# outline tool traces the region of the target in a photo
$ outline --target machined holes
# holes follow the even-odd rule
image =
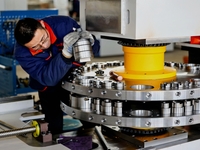
[[[100,121],[103,123],[107,122],[106,121],[106,118],[104,118]]]
[[[116,125],[121,125],[121,120],[117,120],[116,123]]]
[[[116,94],[117,97],[121,97],[121,93],[122,94],[119,90]]]
[[[194,119],[192,118],[190,118],[189,121],[190,124],[194,122]]]
[[[93,91],[94,90],[90,89],[89,88],[88,93],[92,93]]]
[[[193,91],[194,90],[190,91],[190,94],[191,96],[194,95],[195,92]]]
[[[146,96],[146,98],[149,98],[153,95],[151,93],[147,93]]]
[[[147,121],[145,124],[145,126],[150,127],[151,126],[151,122]]]
[[[65,106],[63,104],[61,107],[62,111],[65,111]]]
[[[134,110],[129,113],[133,116],[140,116],[144,117],[147,116],[151,116],[151,111],[147,110]]]
[[[75,85],[72,85],[71,89],[72,87],[72,90],[75,90]]]
[[[105,95],[107,92],[108,91],[103,91],[102,90],[101,95]]]
[[[135,85],[131,86],[132,89],[137,90],[142,90],[153,89],[154,87],[150,85]]]
[[[93,116],[89,116],[88,120],[90,121],[93,120]]]
[[[182,96],[181,95],[181,92],[177,92],[174,94],[178,97]]]
[[[76,115],[75,111],[72,111],[72,116],[75,116]]]
[[[174,124],[175,123],[177,125],[181,124],[180,123],[180,120],[175,120]]]

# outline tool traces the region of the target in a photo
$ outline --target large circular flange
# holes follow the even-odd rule
[[[133,91],[129,90],[119,90],[107,89],[95,88],[72,83],[66,81],[63,85],[63,88],[74,93],[80,94],[81,95],[85,95],[96,98],[96,97],[106,99],[133,101],[168,101],[177,100],[192,99],[196,99],[200,97],[200,88],[196,87],[197,88],[189,88],[173,90],[144,90],[140,91],[134,90]]]
[[[172,127],[182,126],[198,124],[200,123],[200,114],[195,114],[186,116],[166,117],[124,117],[110,116],[98,114],[96,114],[90,111],[91,112],[88,112],[81,110],[69,107],[65,103],[61,102],[61,107],[62,111],[74,117],[75,118],[89,122],[98,124],[102,124],[126,127],[147,128],[153,128]]]
[[[174,77],[175,79],[176,74],[176,70],[174,68],[168,67],[164,67],[163,70],[155,72],[130,72],[132,73],[127,72],[123,66],[119,66],[121,67],[117,67],[113,69],[114,72],[126,79],[143,80],[161,79],[172,78]]]

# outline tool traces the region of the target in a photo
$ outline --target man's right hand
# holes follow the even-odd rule
[[[63,38],[63,44],[64,44],[62,52],[65,57],[67,58],[71,58],[73,54],[73,50],[72,46],[78,41],[80,37],[80,33],[78,32],[72,32],[68,34]]]

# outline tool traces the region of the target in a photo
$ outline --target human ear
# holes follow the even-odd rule
[[[43,28],[45,28],[44,21],[42,20],[40,20],[40,24],[41,24]]]

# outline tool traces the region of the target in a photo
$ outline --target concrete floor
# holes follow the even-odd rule
[[[169,62],[173,61],[171,62],[181,62],[179,63],[183,62],[183,58],[184,56],[188,56],[188,52],[187,51],[179,50],[181,49],[176,49],[174,50],[165,52],[165,61]],[[121,56],[104,57],[94,58],[93,59],[90,63],[95,62],[102,62],[109,61],[120,60],[124,60],[123,55],[119,55]],[[21,78],[28,77],[28,74],[19,66],[17,66],[17,73],[18,77],[23,77]],[[39,100],[37,92],[34,92],[30,93],[25,93],[20,95],[30,94],[34,96],[35,96],[35,101]]]

